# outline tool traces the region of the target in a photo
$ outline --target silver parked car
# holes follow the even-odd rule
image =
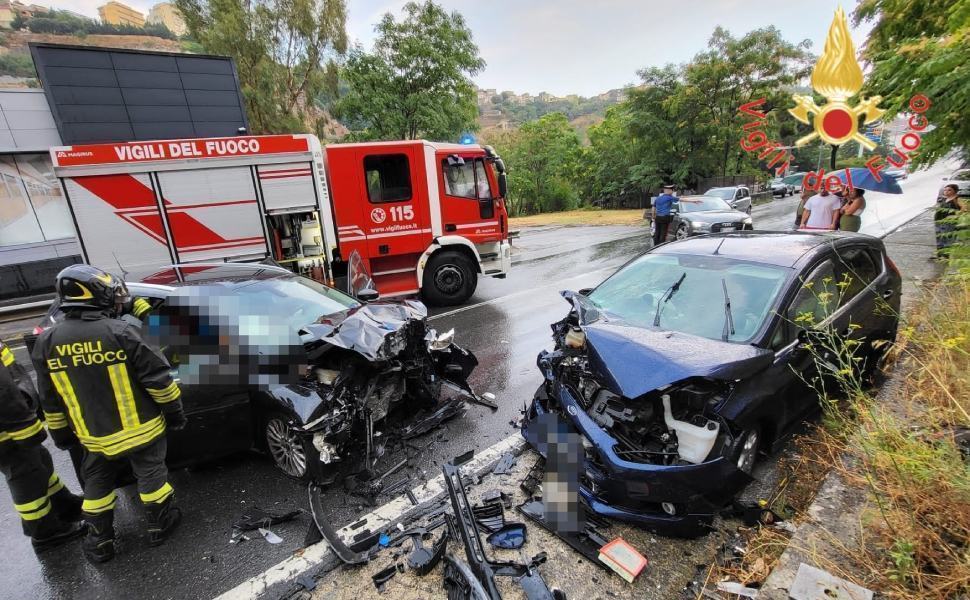
[[[732,186],[728,187],[719,187],[708,190],[704,195],[719,198],[727,203],[732,209],[746,213],[750,216],[752,208],[752,203],[751,194],[749,188],[745,186]]]

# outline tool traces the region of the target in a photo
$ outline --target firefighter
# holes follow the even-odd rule
[[[134,297],[130,302],[124,305],[123,312],[130,314],[140,321],[145,322],[152,308],[151,304],[146,299],[139,297]]]
[[[123,281],[89,265],[73,265],[59,272],[55,285],[66,319],[39,335],[32,355],[41,392],[41,400],[48,423],[62,422],[64,427],[49,429],[58,447],[66,448],[79,443],[86,450],[80,468],[84,485],[83,515],[89,529],[81,547],[91,562],[105,562],[114,557],[113,511],[115,506],[116,476],[126,466],[131,465],[148,521],[149,543],[154,546],[163,543],[181,521],[181,512],[175,505],[166,465],[166,428],[177,430],[185,426],[178,386],[171,377],[169,364],[159,352],[144,343],[136,326],[114,317],[130,299]]]
[[[78,537],[85,532],[81,524],[81,499],[68,490],[54,470],[51,455],[42,443],[47,436],[38,415],[35,391],[27,373],[16,363],[12,351],[0,341],[0,470],[5,476],[15,509],[20,516],[24,534],[30,537],[35,551],[39,553]]]

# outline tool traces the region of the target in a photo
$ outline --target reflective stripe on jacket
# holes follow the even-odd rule
[[[89,451],[112,457],[121,456],[147,445],[165,433],[165,421],[161,413],[181,410],[180,391],[171,375],[169,364],[161,353],[145,344],[136,328],[125,322],[96,311],[84,311],[73,314],[38,337],[32,356],[37,373],[42,405],[50,428],[69,426],[80,442]]]
[[[16,364],[12,351],[0,341],[0,447],[5,447],[11,442],[38,443],[46,437],[42,424],[38,419],[37,406],[32,396],[33,387],[22,368]],[[29,386],[26,391],[22,388],[22,384]]]

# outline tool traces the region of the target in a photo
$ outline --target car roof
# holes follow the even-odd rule
[[[803,231],[791,232],[747,231],[736,233],[714,234],[693,237],[661,245],[649,252],[658,254],[711,255],[715,254],[729,258],[784,267],[795,267],[802,259],[819,254],[828,245],[841,246],[862,240],[870,245],[878,238],[845,232],[817,232]]]
[[[251,263],[197,263],[195,264],[177,264],[141,273],[129,273],[125,275],[125,283],[150,287],[171,288],[191,285],[249,283],[255,280],[263,280],[287,278],[296,276],[291,272],[279,266]]]

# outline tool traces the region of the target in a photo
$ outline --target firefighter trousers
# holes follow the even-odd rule
[[[168,482],[168,472],[165,460],[167,449],[166,437],[162,436],[150,445],[120,458],[110,459],[100,454],[86,452],[81,468],[84,485],[84,496],[83,509],[85,520],[110,526],[116,501],[117,476],[124,467],[130,465],[136,479],[140,498],[146,508],[150,522],[165,507],[170,505],[174,497],[174,490]]]
[[[15,508],[21,519],[24,534],[36,539],[42,539],[62,532],[65,527],[65,520],[75,520],[78,516],[70,513],[77,510],[77,498],[67,490],[54,470],[51,456],[47,448],[39,444],[0,449],[0,468],[7,482]]]

